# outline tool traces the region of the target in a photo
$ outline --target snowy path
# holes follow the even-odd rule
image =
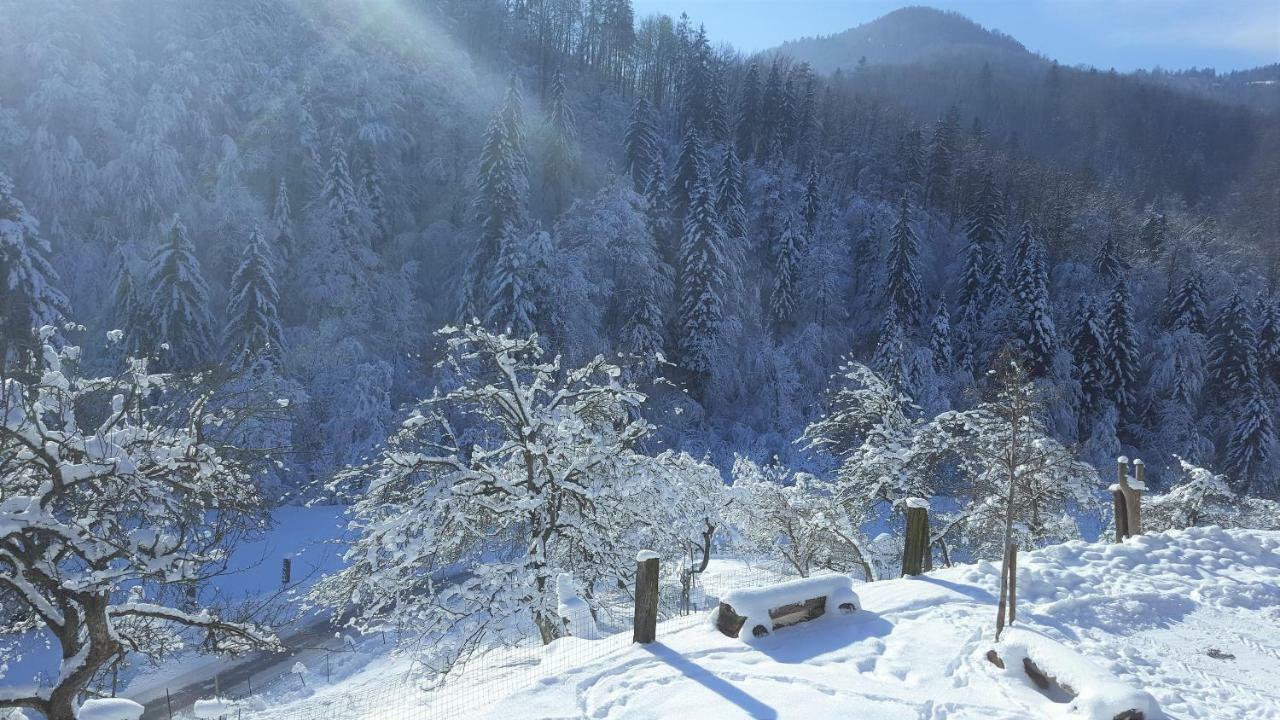
[[[598,641],[565,639],[546,649],[495,654],[472,667],[439,693],[418,693],[403,684],[405,661],[378,657],[368,670],[323,691],[330,705],[347,694],[377,692],[379,678],[400,671],[398,702],[349,718],[451,718],[829,718],[949,720],[1076,717],[1016,674],[1004,674],[982,658],[991,641],[998,568],[986,563],[941,570],[925,576],[857,586],[865,609],[851,616],[831,616],[780,631],[750,647],[718,634],[704,618],[683,618],[659,626],[659,643],[634,647],[626,635]],[[1171,719],[1280,718],[1280,533],[1199,529],[1132,539],[1121,545],[1072,543],[1022,555],[1019,578],[1019,624],[1070,647],[1108,675],[1151,693]],[[252,716],[256,720],[309,717],[303,700]]]

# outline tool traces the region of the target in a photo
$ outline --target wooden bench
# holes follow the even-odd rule
[[[721,597],[716,618],[716,627],[728,637],[743,638],[743,628],[749,628],[749,638],[764,637],[776,629],[816,619],[827,613],[829,607],[833,607],[845,615],[859,609],[859,600],[848,577],[840,575],[827,575],[787,582],[765,587],[734,590]]]

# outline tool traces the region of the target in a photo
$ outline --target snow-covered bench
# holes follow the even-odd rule
[[[1024,629],[1010,628],[998,644],[986,654],[988,660],[1007,672],[1016,672],[1013,668],[1020,668],[1042,692],[1060,691],[1070,697],[1069,712],[1075,716],[1092,720],[1156,720],[1163,717],[1154,698],[1148,693],[1123,683],[1071,649],[1047,637]]]
[[[848,577],[839,575],[827,575],[796,580],[765,587],[734,590],[721,597],[716,618],[716,626],[723,634],[748,640],[768,635],[775,629],[814,619],[823,615],[832,607],[845,615],[859,609],[859,600]]]

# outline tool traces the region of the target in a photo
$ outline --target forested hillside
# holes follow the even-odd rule
[[[264,483],[275,498],[291,497],[365,456],[399,427],[405,404],[457,383],[434,331],[471,318],[518,335],[536,332],[574,368],[598,354],[624,354],[624,373],[651,396],[645,412],[659,429],[647,442],[707,456],[726,473],[736,454],[825,475],[840,461],[839,450],[796,442],[850,381],[834,377],[848,357],[871,365],[909,400],[903,411],[917,419],[972,407],[998,357],[1011,354],[1053,400],[1047,429],[1105,470],[1119,453],[1147,458],[1156,485],[1171,481],[1178,457],[1225,472],[1237,492],[1280,496],[1274,431],[1280,404],[1280,274],[1280,143],[1275,118],[1134,76],[1061,67],[954,17],[969,33],[941,55],[892,53],[826,76],[804,62],[803,44],[745,58],[682,18],[634,17],[628,0],[331,0],[327,2],[109,3],[0,1],[0,174],[0,259],[5,356],[29,346],[30,328],[64,317],[84,325],[85,362],[105,369],[126,353],[149,354],[162,370],[211,368],[280,399],[272,414],[244,429],[243,445],[280,449]],[[894,20],[900,37],[914,18],[937,19],[928,10]],[[954,470],[932,467],[944,493]]]

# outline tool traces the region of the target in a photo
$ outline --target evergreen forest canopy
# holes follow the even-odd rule
[[[851,33],[873,38],[921,35],[939,50],[910,57],[820,59],[809,40],[745,58],[682,18],[634,16],[629,0],[372,0],[115,3],[0,2],[0,275],[0,318],[6,362],[39,346],[31,328],[72,320],[85,325],[83,367],[106,372],[125,355],[148,355],[159,370],[208,370],[272,399],[273,412],[240,429],[244,446],[280,449],[262,484],[275,501],[297,499],[395,434],[409,404],[460,382],[434,331],[472,319],[519,337],[534,332],[572,368],[620,352],[622,371],[650,397],[642,412],[658,428],[644,442],[709,458],[725,472],[739,455],[824,475],[838,464],[830,450],[796,441],[838,398],[845,358],[872,366],[922,419],[973,408],[999,358],[1014,356],[1048,398],[1044,429],[1105,473],[1120,453],[1146,458],[1156,487],[1172,482],[1182,460],[1225,474],[1234,492],[1280,498],[1276,429],[1280,400],[1280,126],[1269,102],[1215,96],[1176,79],[1062,67],[959,18],[927,9],[900,11]]]

